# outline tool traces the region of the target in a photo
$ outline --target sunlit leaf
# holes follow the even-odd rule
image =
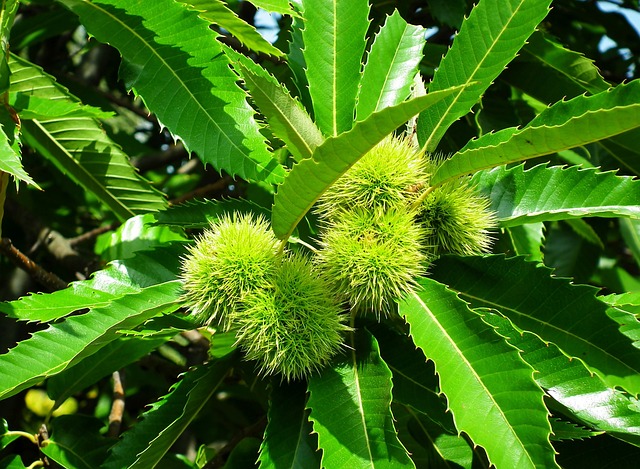
[[[582,360],[611,386],[621,386],[631,392],[640,392],[640,350],[634,347],[630,339],[619,332],[617,323],[611,319],[607,313],[608,306],[596,298],[597,289],[589,286],[571,284],[569,280],[551,277],[549,268],[518,258],[507,259],[500,255],[483,257],[442,257],[432,268],[433,278],[447,285],[475,307],[487,307],[496,309],[509,318],[517,327],[534,333],[543,339],[555,343],[564,353]]]
[[[254,119],[253,111],[246,101],[246,93],[235,84],[237,77],[229,68],[229,62],[208,23],[198,17],[197,13],[172,0],[157,0],[153,2],[131,2],[127,0],[58,0],[79,16],[83,24],[94,37],[117,48],[124,58],[120,73],[127,87],[140,94],[148,108],[177,136],[206,163],[212,164],[215,168],[246,179],[273,182],[281,181],[285,171],[272,157]]]
[[[440,380],[440,389],[445,394],[457,429],[468,434],[475,444],[481,445],[486,451],[491,462],[497,467],[558,467],[554,459],[554,452],[549,442],[550,426],[542,399],[543,392],[533,379],[533,369],[522,360],[517,350],[507,344],[451,291],[433,280],[420,280],[421,290],[409,296],[400,306],[400,313],[407,320],[414,343],[422,349],[426,357],[434,361]]]
[[[366,44],[365,37],[369,24],[368,18],[369,6],[367,0],[334,1],[316,0],[304,0],[304,10],[313,13],[305,15],[305,26],[302,32],[304,43],[308,45],[303,51],[307,69],[307,77],[317,126],[327,135],[334,136],[349,130],[353,126],[356,98],[360,81],[361,65]]]
[[[455,91],[455,88],[432,93],[406,101],[398,105],[386,108],[370,116],[367,120],[359,122],[349,131],[328,139],[314,151],[312,159],[305,160],[295,165],[276,194],[272,217],[272,223],[275,234],[282,239],[288,238],[300,221],[327,188],[332,184],[365,154],[386,136],[413,116]]]
[[[507,227],[537,222],[576,218],[588,216],[640,218],[640,181],[629,177],[618,176],[612,172],[601,173],[595,168],[583,169],[576,167],[548,167],[542,164],[526,170],[522,164],[508,169],[503,166],[487,171],[481,171],[472,178],[472,182],[491,200],[491,209],[496,213],[500,226]]]
[[[313,423],[313,431],[318,434],[319,445],[323,452],[322,466],[343,469],[414,467],[405,449],[397,438],[390,407],[391,401],[391,373],[380,357],[377,342],[366,330],[360,330],[356,338],[357,342],[351,344],[345,360],[331,368],[324,369],[320,376],[312,376],[309,381],[310,396],[307,405],[311,410],[310,418]]]
[[[452,123],[469,112],[491,83],[503,70],[508,63],[513,59],[540,22],[548,13],[551,0],[484,0],[476,5],[456,36],[451,48],[440,64],[429,87],[431,92],[459,85],[468,85],[429,110],[422,112],[418,120],[418,138],[421,146],[430,151],[434,151],[443,135]]]
[[[509,128],[472,140],[461,150],[445,161],[437,170],[432,178],[432,184],[438,184],[466,174],[489,168],[549,154],[604,139],[640,126],[640,79],[592,96],[579,96],[568,101],[560,101],[542,112],[523,129]]]

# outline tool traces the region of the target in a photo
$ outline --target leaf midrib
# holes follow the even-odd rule
[[[617,362],[625,368],[636,374],[640,374],[640,369],[636,370],[632,368],[627,364],[597,345],[587,341],[582,337],[575,334],[565,329],[558,327],[553,324],[520,312],[513,308],[504,306],[494,302],[489,301],[483,298],[477,297],[466,292],[456,292],[461,296],[472,299],[480,303],[485,304],[498,311],[509,311],[516,315],[533,321],[538,323],[544,327],[555,330],[576,340],[587,345],[588,348],[595,349],[601,352],[606,356]],[[574,357],[585,363],[578,357]]]
[[[369,461],[372,468],[375,467],[369,436],[367,431],[367,427],[364,409],[361,395],[362,397],[360,382],[360,378],[356,356],[355,333],[351,331],[350,335],[352,367],[354,375],[354,381],[356,388],[357,403],[362,425],[365,442],[369,457]]]
[[[517,8],[514,9],[509,20],[501,30],[494,40],[490,47],[486,51],[481,61],[476,66],[472,73],[468,76],[467,80],[463,83],[466,86],[462,90],[454,95],[454,98],[451,103],[441,114],[440,118],[432,130],[430,135],[423,146],[423,148],[430,151],[435,149],[431,147],[431,141],[435,136],[437,129],[441,127],[442,122],[444,121],[452,107],[458,102],[458,99],[463,93],[472,81],[479,69],[483,68],[482,66],[490,55],[491,52],[495,47],[501,37],[508,28],[509,24],[513,21],[517,13],[525,2],[525,0],[522,0],[519,4]]]
[[[152,54],[156,56],[167,70],[171,73],[187,92],[191,97],[193,102],[197,103],[197,105],[206,116],[209,117],[209,122],[213,124],[218,130],[220,135],[224,136],[224,137],[236,151],[248,157],[228,136],[213,118],[210,113],[206,110],[180,77],[175,73],[173,69],[156,51],[147,41],[134,30],[107,11],[107,10],[100,8],[93,3],[86,0],[81,0],[86,4],[93,6],[100,11],[101,11],[123,27],[123,29],[127,30],[142,42]],[[254,161],[257,167],[266,170],[266,168],[261,165],[256,161]],[[211,83],[206,77],[205,79]]]
[[[504,422],[516,441],[520,442],[521,448],[524,453],[530,462],[532,467],[536,466],[523,443],[506,417],[502,409],[495,400],[493,395],[485,385],[482,380],[464,354],[442,326],[430,309],[422,300],[416,292],[412,292],[412,295],[430,316],[432,318],[432,322],[437,325],[444,337],[446,337],[457,353],[458,356],[461,357],[467,369],[472,370],[472,375],[480,385],[496,408],[501,416]],[[455,422],[455,415],[453,415],[454,420]]]

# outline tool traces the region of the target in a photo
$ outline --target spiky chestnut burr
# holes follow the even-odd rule
[[[334,293],[307,258],[300,254],[292,254],[284,258],[272,277],[272,287],[256,290],[244,298],[243,307],[232,314],[234,324],[237,324],[237,343],[246,354],[246,358],[257,362],[259,372],[264,375],[280,374],[287,381],[306,377],[325,366],[342,348],[344,333],[351,329],[344,323],[348,319],[335,300]]]
[[[394,304],[417,287],[416,278],[424,274],[428,258],[423,245],[426,234],[423,227],[414,221],[414,214],[406,209],[391,209],[386,211],[379,209],[372,211],[355,208],[342,217],[329,221],[322,235],[321,242],[322,248],[317,254],[318,263],[340,297],[346,299],[354,311],[361,313],[372,312],[377,317],[389,315],[394,308]]]
[[[434,188],[427,196],[420,207],[420,219],[431,231],[430,242],[435,245],[440,253],[450,253],[462,255],[474,255],[488,252],[491,247],[492,239],[488,230],[496,227],[497,222],[494,214],[490,209],[489,200],[477,193],[475,189],[463,179]]]
[[[212,223],[188,250],[188,254],[182,261],[181,279],[183,283],[183,300],[188,310],[200,324],[216,323],[227,331],[231,325],[228,319],[230,313],[236,309],[247,293],[257,290],[269,288],[273,273],[278,263],[278,242],[265,219],[261,216],[255,217],[249,214],[241,215],[235,213],[231,215],[225,215]]]
[[[340,217],[340,211],[349,210],[353,207],[357,207],[363,210],[374,210],[378,209],[387,210],[407,206],[416,196],[415,186],[424,183],[427,177],[426,172],[426,161],[422,153],[413,146],[408,139],[400,139],[390,136],[383,140],[365,155],[327,190],[319,200],[316,210],[325,219]]]

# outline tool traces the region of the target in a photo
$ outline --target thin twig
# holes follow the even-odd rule
[[[196,189],[188,193],[178,197],[170,201],[170,204],[175,205],[199,197],[203,197],[211,193],[220,191],[226,187],[232,182],[232,177],[226,176],[215,182]]]
[[[113,400],[109,417],[108,437],[117,438],[120,432],[125,408],[125,395],[121,377],[119,371],[115,371],[112,376],[113,380]]]
[[[25,271],[35,280],[50,291],[54,291],[63,289],[67,287],[67,283],[60,278],[56,274],[49,272],[37,264],[27,256],[20,251],[14,246],[9,238],[2,238],[0,241],[0,251],[18,267]]]
[[[115,229],[121,225],[120,221],[103,226],[93,229],[73,238],[69,238],[68,242],[70,246],[74,247],[85,242],[90,241],[102,234],[106,233]]]

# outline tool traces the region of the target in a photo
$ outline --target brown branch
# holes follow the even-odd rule
[[[204,197],[208,194],[221,191],[226,187],[233,181],[231,177],[226,176],[210,184],[203,186],[183,195],[176,198],[170,201],[170,204],[175,205],[199,197]]]
[[[26,272],[35,280],[50,291],[54,291],[63,289],[67,287],[67,283],[53,273],[47,271],[32,260],[12,245],[10,238],[2,238],[0,241],[0,250],[12,263]]]
[[[73,238],[69,238],[68,242],[70,246],[74,247],[85,242],[90,241],[102,234],[106,233],[115,229],[121,225],[120,221],[103,226],[93,229]]]
[[[112,376],[113,378],[113,400],[109,418],[108,437],[117,438],[120,432],[125,408],[125,395],[122,380],[119,371],[115,371]]]
[[[91,272],[97,268],[94,262],[73,249],[68,239],[58,232],[45,225],[38,217],[31,213],[12,199],[8,198],[5,203],[6,212],[23,230],[28,235],[27,239],[32,238],[37,240],[35,247],[29,252],[34,252],[36,248],[42,245],[52,257],[66,268],[70,272],[75,274],[76,278],[86,278]]]

